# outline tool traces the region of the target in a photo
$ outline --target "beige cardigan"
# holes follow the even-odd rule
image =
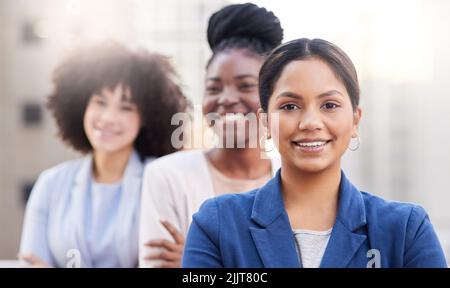
[[[186,237],[188,229],[192,219],[192,215],[197,212],[203,202],[208,199],[215,196],[211,177],[206,157],[203,150],[191,150],[179,152],[162,157],[148,164],[145,169],[142,186],[139,248],[139,263],[140,267],[153,267],[159,263],[156,261],[144,261],[144,257],[157,250],[143,246],[145,243],[153,239],[166,239],[173,241],[171,236],[159,222],[160,218],[168,221],[173,225]],[[273,176],[280,167],[280,159],[275,157],[272,161],[272,166]]]

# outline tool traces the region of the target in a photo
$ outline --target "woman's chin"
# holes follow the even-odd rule
[[[115,154],[125,150],[125,148],[128,148],[128,145],[125,147],[121,145],[110,145],[103,143],[103,145],[97,145],[93,147],[93,148],[96,153],[109,154]],[[111,144],[113,143],[108,143]]]
[[[324,171],[328,166],[322,161],[317,161],[319,160],[310,161],[300,160],[295,163],[294,162],[294,166],[300,171],[307,173],[318,173]]]

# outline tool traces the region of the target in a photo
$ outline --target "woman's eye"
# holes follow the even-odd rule
[[[298,106],[294,104],[286,104],[280,107],[282,108],[280,109],[285,110],[293,110],[298,109]]]
[[[207,87],[207,89],[206,89],[208,94],[214,94],[219,93],[221,89],[217,87]]]
[[[327,103],[326,103],[322,106],[326,109],[334,109],[338,107],[338,105],[334,103],[329,102]]]
[[[134,111],[135,109],[135,107],[131,106],[123,106],[122,105],[121,110],[126,111]]]
[[[242,84],[238,86],[240,90],[248,90],[252,89],[256,87],[256,84],[246,83],[244,84]]]
[[[100,99],[96,99],[98,100],[94,100],[94,103],[101,106],[105,106],[106,104],[106,102]]]

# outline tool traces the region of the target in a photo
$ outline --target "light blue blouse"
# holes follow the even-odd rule
[[[74,264],[73,260],[77,260],[81,267],[137,267],[138,261],[138,241],[140,194],[143,169],[145,164],[141,162],[136,152],[133,152],[127,165],[122,182],[112,185],[99,185],[92,182],[92,155],[84,158],[67,162],[43,172],[38,179],[34,187],[27,205],[20,248],[20,253],[33,253],[54,267],[67,267]]]
[[[115,223],[117,220],[117,212],[120,205],[122,191],[121,188],[121,182],[113,184],[103,184],[92,182],[90,192],[87,208],[89,215],[86,227],[87,231],[87,247],[90,253],[94,268],[95,267],[120,267],[120,260],[116,253],[110,253],[115,250],[114,235]]]

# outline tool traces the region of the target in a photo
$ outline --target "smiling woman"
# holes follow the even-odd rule
[[[34,187],[27,206],[19,256],[26,266],[41,267],[136,267],[138,263],[138,237],[140,192],[144,164],[154,158],[168,154],[177,150],[170,145],[171,133],[176,127],[169,124],[173,114],[186,111],[188,103],[175,80],[175,73],[166,57],[144,51],[132,52],[115,42],[104,42],[96,45],[77,49],[55,69],[53,81],[54,89],[49,97],[48,106],[54,117],[59,130],[59,136],[74,149],[85,154],[85,158],[66,162],[43,172]],[[73,260],[69,255],[78,255]]]
[[[356,138],[358,125],[361,117],[361,109],[356,106],[359,99],[358,94],[349,96],[346,87],[342,82],[338,73],[333,72],[325,61],[317,57],[311,57],[307,60],[291,62],[285,66],[274,87],[267,109],[271,112],[278,112],[280,127],[272,131],[273,135],[279,142],[280,154],[291,155],[291,159],[311,172],[315,169],[319,169],[318,165],[340,164],[340,158],[347,149],[351,138]],[[357,87],[357,79],[349,78],[353,80],[349,86]],[[263,91],[261,98],[267,104],[266,95]],[[261,79],[267,80],[268,75],[262,74]],[[320,158],[316,155],[321,152]],[[352,102],[356,103],[354,109]]]
[[[277,137],[276,143],[282,159],[282,166],[274,178],[261,188],[243,194],[222,196],[207,200],[193,218],[186,241],[182,266],[187,268],[222,267],[232,268],[265,267],[360,267],[447,267],[444,254],[426,212],[418,205],[388,201],[356,189],[341,169],[341,158],[347,149],[351,138],[357,136],[361,113],[359,106],[359,90],[356,72],[352,63],[346,54],[333,44],[321,39],[299,39],[281,45],[270,54],[262,66],[259,77],[259,88],[261,104],[259,115],[268,128],[268,137]],[[272,116],[276,113],[279,125],[272,125]]]
[[[89,141],[86,129],[86,117],[92,118],[88,112],[104,111],[108,104],[116,104],[117,111],[126,115],[139,115],[138,131],[134,145],[140,157],[158,157],[177,151],[171,144],[171,134],[176,127],[170,125],[170,120],[173,114],[185,111],[188,103],[175,80],[176,76],[171,64],[165,56],[150,53],[144,50],[133,53],[117,43],[106,41],[100,44],[76,48],[56,69],[53,77],[53,81],[55,85],[53,93],[49,96],[48,106],[54,117],[58,126],[60,138],[76,150],[84,153],[93,151],[93,144]],[[138,120],[134,118],[133,123]]]
[[[206,66],[205,94],[203,100],[203,113],[206,119],[211,113],[217,116],[214,129],[220,144],[207,151],[183,151],[162,158],[149,164],[146,169],[143,188],[142,200],[140,265],[144,267],[180,267],[184,241],[193,213],[197,211],[203,201],[216,195],[243,192],[261,186],[272,177],[279,166],[279,159],[269,159],[263,156],[265,151],[258,140],[259,127],[252,124],[252,119],[256,119],[256,113],[259,107],[258,80],[259,71],[270,50],[280,44],[283,37],[283,32],[279,20],[273,13],[253,4],[247,3],[226,6],[215,13],[209,19],[207,35],[212,55]],[[243,121],[246,129],[238,129]],[[259,143],[253,146],[252,142]]]

